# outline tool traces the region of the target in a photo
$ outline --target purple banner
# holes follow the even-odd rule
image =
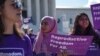
[[[85,55],[86,54],[91,43],[93,37],[91,36],[73,36],[65,35],[51,34],[49,38],[48,36],[47,40],[46,38],[47,42],[46,41],[48,48],[50,52],[60,52],[64,50],[65,52],[66,50],[69,55]]]
[[[91,5],[91,10],[93,18],[94,26],[95,29],[100,29],[100,4],[93,4],[95,5]]]

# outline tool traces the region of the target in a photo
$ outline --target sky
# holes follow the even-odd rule
[[[93,4],[100,3],[100,0],[56,0],[56,8],[87,8],[85,7],[89,8],[91,4]]]

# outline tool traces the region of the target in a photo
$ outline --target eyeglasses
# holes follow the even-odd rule
[[[13,0],[12,2],[14,3],[12,4],[14,8],[19,9],[23,9],[22,6],[21,2],[18,0]]]

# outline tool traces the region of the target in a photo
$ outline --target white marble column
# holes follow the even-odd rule
[[[30,17],[32,16],[32,9],[31,11],[32,7],[31,4],[31,0],[27,0],[27,16]]]
[[[52,4],[52,14],[55,18],[56,16],[56,4],[55,0],[51,0]]]
[[[51,16],[56,17],[56,9],[55,4],[55,0],[48,0],[48,3],[49,9],[48,9],[50,17]]]
[[[51,6],[52,16],[56,17],[56,9],[55,0],[50,0],[51,2]]]
[[[47,16],[48,16],[48,0],[43,0],[44,2],[44,15]]]
[[[37,21],[36,25],[39,26],[40,24],[40,0],[35,0],[36,4],[36,21]]]

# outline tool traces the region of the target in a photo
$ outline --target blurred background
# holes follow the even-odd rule
[[[100,3],[100,0],[22,0],[23,10],[23,28],[25,29],[29,29],[29,28],[33,29],[34,34],[38,34],[37,33],[39,30],[40,22],[42,17],[47,16],[52,16],[56,18],[57,19],[58,27],[58,32],[61,34],[67,34],[71,32],[73,27],[74,21],[77,14],[78,16],[78,14],[83,12],[87,14],[88,14],[88,15],[90,19],[92,24],[93,24],[92,20],[92,16],[91,12],[90,5],[98,3]]]

